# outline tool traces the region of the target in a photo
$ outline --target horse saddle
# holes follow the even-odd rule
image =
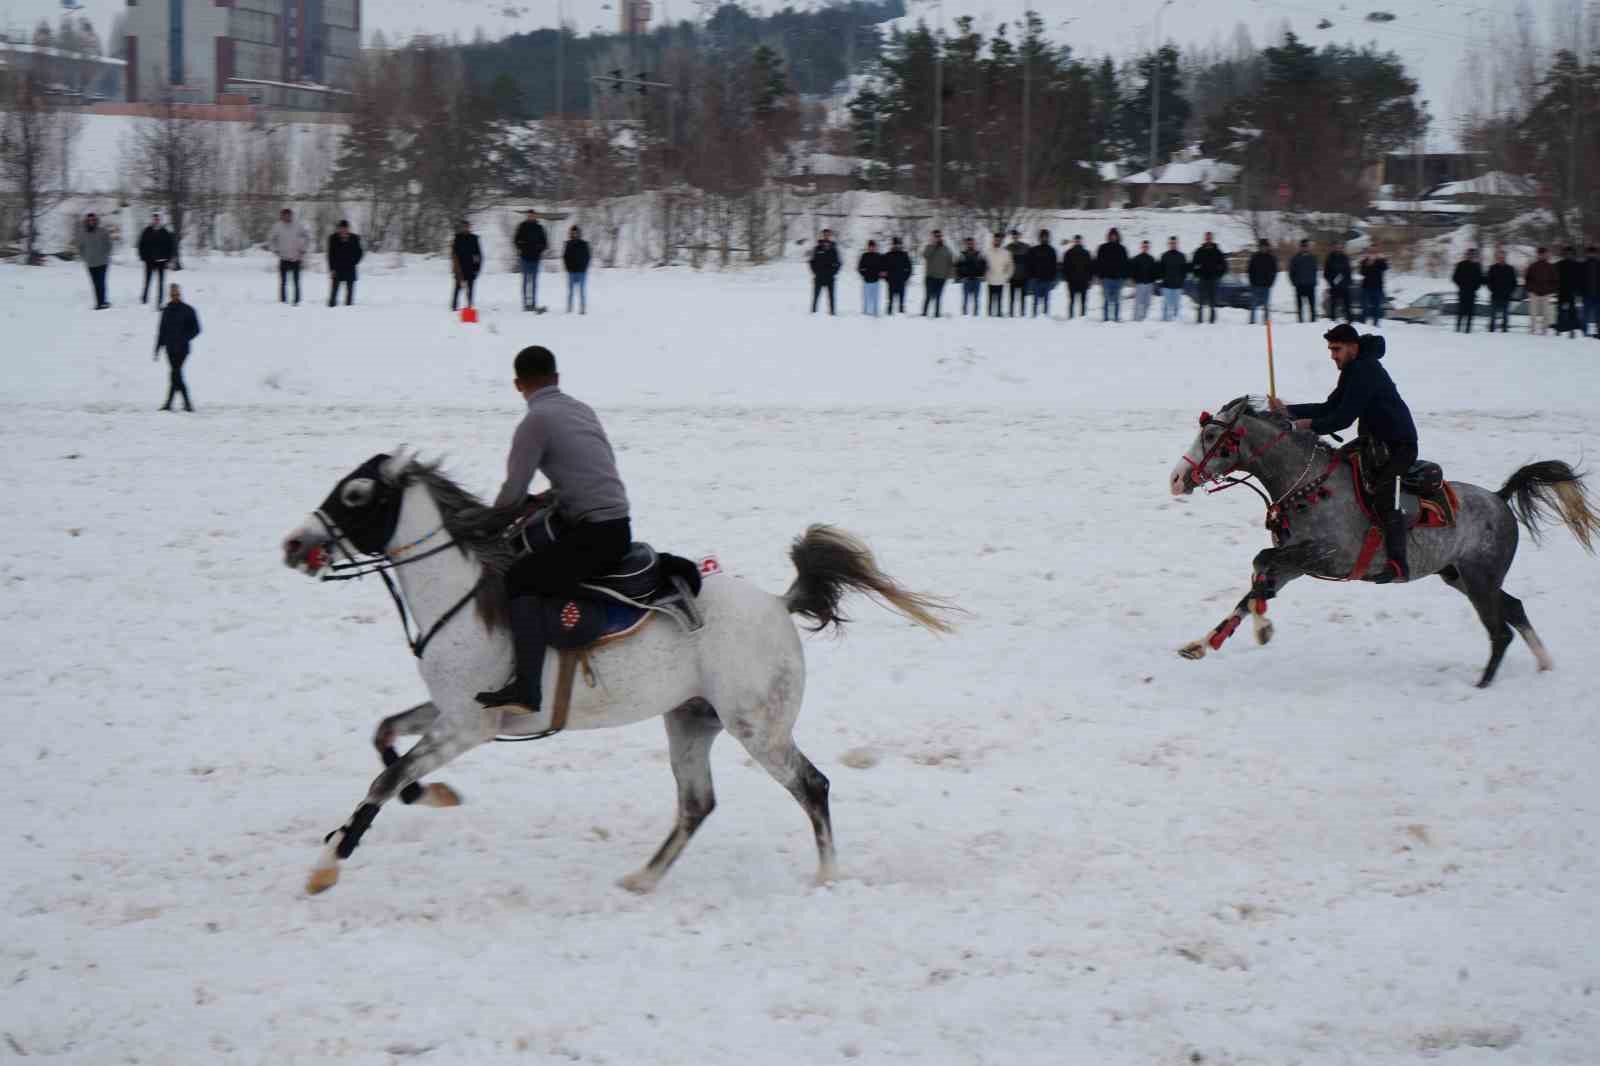
[[[1459,504],[1453,487],[1443,479],[1442,468],[1436,462],[1417,460],[1400,479],[1400,508],[1407,517],[1408,528],[1434,528],[1453,526]],[[1368,469],[1387,459],[1387,455],[1374,455],[1374,448],[1382,449],[1383,444],[1369,445],[1359,441],[1363,446],[1349,447],[1347,453],[1363,509],[1376,524],[1375,488],[1369,483]]]

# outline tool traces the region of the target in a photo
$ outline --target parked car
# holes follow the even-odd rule
[[[1362,313],[1361,292],[1359,285],[1353,285],[1350,291],[1350,312],[1352,321],[1359,319]],[[1325,286],[1321,286],[1321,313],[1329,319],[1333,319],[1331,290]],[[1388,317],[1395,313],[1395,305],[1394,298],[1386,293],[1384,299],[1384,316]]]
[[[1393,320],[1413,324],[1430,325],[1435,323],[1441,315],[1448,315],[1452,320],[1457,312],[1457,297],[1454,292],[1436,291],[1418,296],[1407,305],[1387,311],[1387,316]]]
[[[1248,284],[1242,278],[1232,274],[1226,274],[1217,280],[1217,306],[1249,310],[1252,305],[1252,298]],[[1193,301],[1198,301],[1198,279],[1191,277],[1185,281],[1184,293]]]

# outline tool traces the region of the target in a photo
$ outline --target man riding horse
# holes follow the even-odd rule
[[[611,572],[624,557],[632,543],[629,504],[611,445],[597,416],[591,407],[561,391],[555,356],[546,347],[530,345],[515,356],[515,387],[527,402],[527,412],[515,431],[507,462],[507,475],[494,504],[496,508],[514,507],[525,500],[536,473],[544,471],[557,502],[561,524],[554,539],[527,537],[529,551],[506,574],[515,651],[516,674],[502,689],[476,694],[483,705],[537,713],[541,703],[540,680],[546,647],[534,598],[570,594],[580,582]]]
[[[1381,519],[1388,559],[1387,570],[1372,579],[1376,583],[1405,582],[1410,577],[1407,562],[1407,518],[1400,503],[1400,480],[1418,459],[1418,437],[1413,417],[1385,368],[1379,364],[1385,349],[1383,338],[1372,335],[1363,337],[1349,323],[1341,323],[1324,334],[1331,357],[1340,372],[1338,384],[1324,403],[1286,404],[1272,397],[1272,410],[1295,418],[1295,429],[1332,435],[1357,422],[1374,505]]]

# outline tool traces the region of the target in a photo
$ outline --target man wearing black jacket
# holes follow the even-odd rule
[[[1508,332],[1509,306],[1518,282],[1516,271],[1506,260],[1506,254],[1504,248],[1497,248],[1494,262],[1486,271],[1486,284],[1490,299],[1489,332],[1494,332],[1498,320],[1501,332]]]
[[[1297,254],[1291,260],[1289,268],[1290,281],[1295,291],[1297,322],[1309,321],[1315,323],[1318,317],[1315,296],[1315,290],[1318,273],[1318,266],[1315,255],[1310,251],[1310,240],[1301,240]],[[1302,303],[1309,318],[1302,317]]]
[[[538,311],[537,289],[541,260],[548,246],[548,238],[546,232],[538,220],[538,212],[529,208],[524,219],[517,228],[513,240],[518,251],[521,274],[523,307],[525,311]]]
[[[1103,321],[1120,321],[1121,291],[1129,269],[1129,256],[1116,227],[1108,231],[1106,240],[1097,249],[1094,261],[1094,273],[1102,279]]]
[[[1340,307],[1344,310],[1342,316],[1348,323],[1352,318],[1350,292],[1352,280],[1351,263],[1341,242],[1334,242],[1324,262],[1323,276],[1329,288],[1329,317],[1335,319],[1341,317]]]
[[[913,268],[909,253],[905,251],[900,237],[892,237],[890,250],[884,255],[884,273],[888,286],[888,301],[887,314],[892,316],[897,305],[902,314],[906,313],[905,302],[905,293]]]
[[[1015,317],[1020,303],[1024,315],[1027,311],[1027,297],[1028,275],[1025,259],[1030,248],[1021,238],[1020,230],[1013,229],[1009,232],[1011,240],[1006,246],[1012,257],[1012,273],[1009,283],[1008,317]]]
[[[1252,295],[1249,323],[1254,325],[1258,308],[1263,312],[1263,321],[1269,321],[1271,291],[1279,271],[1279,265],[1268,240],[1263,239],[1258,242],[1258,249],[1251,257],[1247,266],[1247,273]]]
[[[566,313],[572,313],[574,292],[579,297],[580,315],[586,315],[587,293],[587,274],[591,259],[591,249],[589,243],[581,237],[581,231],[577,225],[569,227],[569,234],[563,250],[563,265],[567,272],[568,283]]]
[[[1452,279],[1458,290],[1458,314],[1455,327],[1457,332],[1470,333],[1475,312],[1477,290],[1484,284],[1483,270],[1478,260],[1478,253],[1476,249],[1468,249],[1463,260],[1456,265]]]
[[[821,292],[827,291],[829,314],[833,316],[836,312],[835,279],[841,267],[841,261],[830,229],[824,229],[814,246],[809,259],[809,268],[813,278],[813,289],[811,303],[811,313],[816,313]]]
[[[1058,263],[1049,230],[1040,230],[1039,243],[1026,251],[1022,259],[1026,273],[1028,290],[1032,298],[1032,317],[1037,317],[1042,311],[1048,319],[1050,294],[1056,281]]]
[[[1208,307],[1212,325],[1216,322],[1217,288],[1218,281],[1226,272],[1227,266],[1225,257],[1213,240],[1213,233],[1207,232],[1202,243],[1192,257],[1192,270],[1197,280],[1197,314],[1196,323],[1201,324]]]
[[[1563,250],[1563,258],[1556,263],[1558,281],[1556,319],[1556,330],[1558,334],[1565,333],[1570,337],[1575,337],[1583,332],[1582,323],[1578,313],[1578,300],[1585,288],[1584,267],[1576,258],[1576,248],[1567,245]]]
[[[1152,295],[1158,276],[1157,262],[1151,254],[1148,239],[1140,242],[1140,251],[1129,263],[1129,277],[1135,286],[1134,321],[1143,321],[1147,318]]]
[[[476,280],[481,270],[482,258],[481,246],[477,235],[471,232],[471,224],[466,220],[461,220],[452,243],[452,263],[454,283],[450,310],[456,310],[463,287],[466,291],[466,307],[474,307],[474,292]]]
[[[1082,235],[1075,235],[1069,247],[1061,254],[1060,273],[1067,285],[1069,297],[1068,318],[1072,319],[1077,311],[1087,317],[1087,296],[1094,274],[1094,258],[1082,242]]]
[[[357,266],[364,256],[359,236],[352,233],[348,220],[340,220],[334,233],[329,239],[327,250],[328,269],[332,280],[328,307],[335,307],[340,286],[345,285],[345,305],[350,306],[353,302],[354,285],[357,279]]]
[[[1176,321],[1180,315],[1181,298],[1185,281],[1190,270],[1189,261],[1179,248],[1178,237],[1170,236],[1167,249],[1159,261],[1160,281],[1163,293],[1162,321]]]
[[[173,235],[162,223],[160,213],[152,214],[151,223],[143,230],[138,243],[138,254],[145,267],[141,303],[147,302],[152,276],[156,279],[157,311],[162,309],[162,293],[165,287],[164,276],[175,253],[175,243]]]
[[[181,289],[177,283],[170,286],[168,302],[161,313],[153,360],[158,358],[162,347],[166,349],[169,362],[169,392],[161,411],[171,411],[174,399],[181,394],[185,411],[193,413],[194,408],[182,374],[182,368],[189,354],[190,344],[201,331],[195,310],[181,300]]]
[[[876,240],[869,240],[866,249],[858,259],[857,272],[862,279],[863,289],[863,313],[876,318],[879,314],[881,283],[885,273],[884,255],[879,252]]]
[[[1583,262],[1584,272],[1584,287],[1582,292],[1584,329],[1587,336],[1589,327],[1594,326],[1594,337],[1600,340],[1600,249],[1591,244],[1586,250],[1586,258]]]

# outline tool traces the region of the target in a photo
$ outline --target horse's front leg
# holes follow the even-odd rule
[[[424,702],[382,720],[374,734],[373,743],[386,767],[392,766],[401,758],[394,746],[396,738],[424,734],[439,718],[439,711],[432,702]],[[398,796],[406,805],[417,804],[433,807],[449,807],[461,805],[461,797],[454,789],[444,783],[433,783],[425,786],[417,779],[404,786]]]
[[[1195,660],[1203,658],[1209,650],[1219,650],[1247,616],[1252,618],[1256,640],[1262,646],[1270,641],[1274,632],[1272,623],[1266,617],[1268,603],[1286,583],[1299,575],[1300,571],[1288,567],[1281,549],[1265,549],[1254,558],[1251,587],[1226,617],[1204,637],[1181,647],[1178,653],[1186,659]]]
[[[487,710],[483,714],[467,716],[466,720],[439,722],[409,751],[400,756],[374,779],[365,798],[348,821],[327,835],[324,848],[307,881],[307,893],[319,893],[333,886],[339,879],[339,864],[353,853],[383,805],[407,785],[491,738],[500,721],[498,712]]]

